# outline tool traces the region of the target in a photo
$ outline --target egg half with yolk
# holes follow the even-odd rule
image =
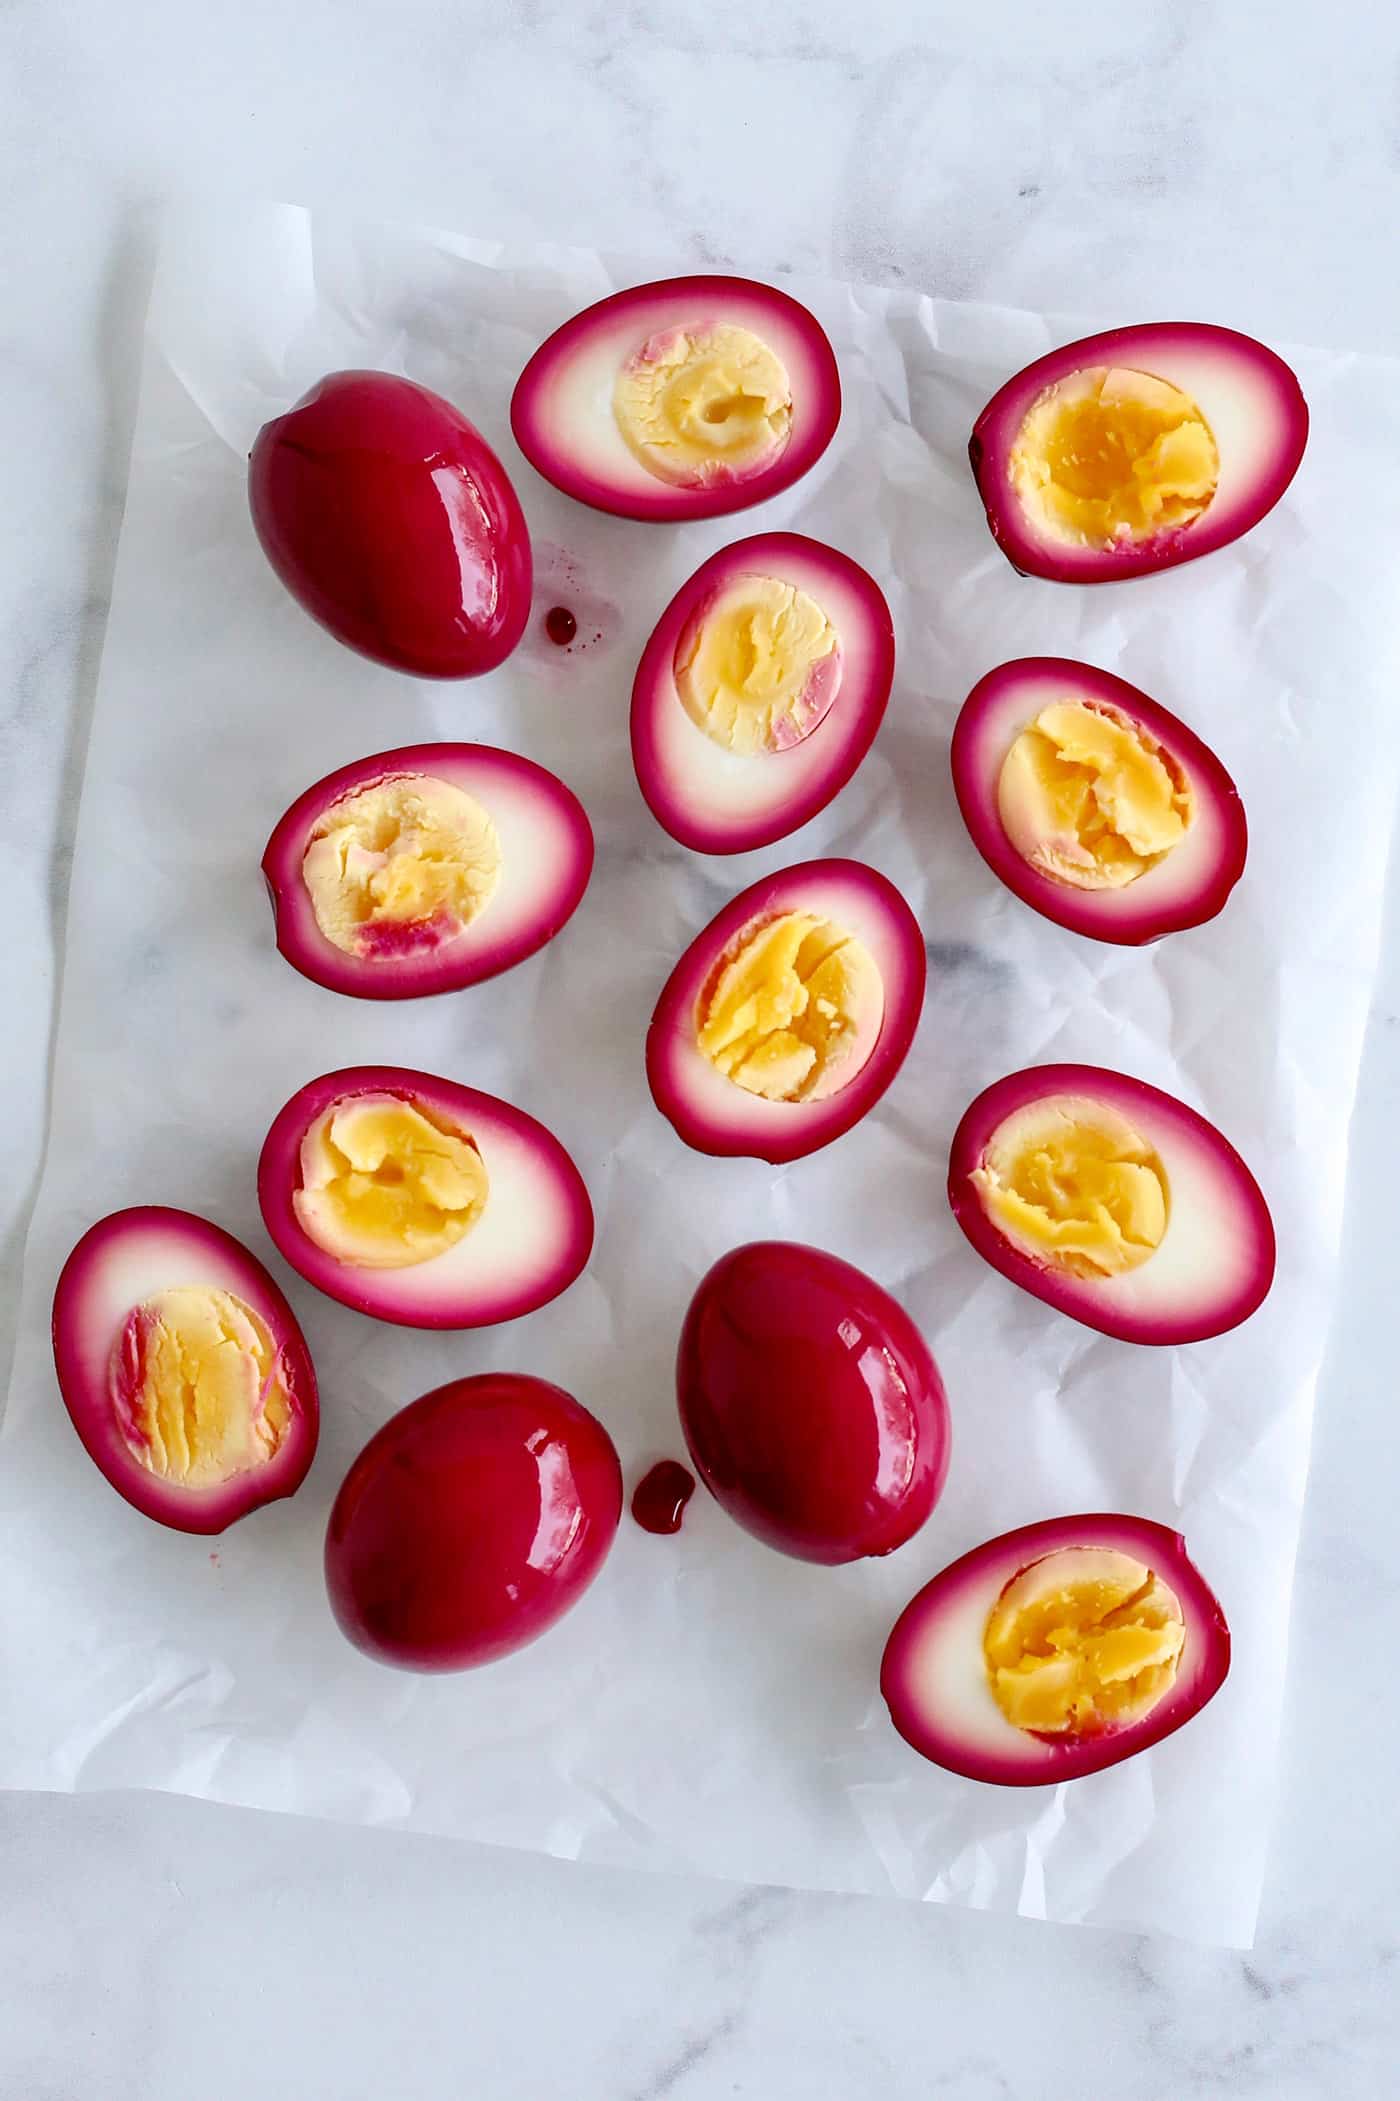
[[[604,299],[566,322],[534,353],[516,385],[510,414],[515,437],[530,464],[565,493],[605,513],[643,520],[677,520],[720,515],[760,502],[797,482],[825,451],[839,423],[841,399],[835,355],[821,326],[807,309],[778,289],[738,277],[697,275],[637,286]]]
[[[881,1689],[896,1729],[915,1750],[938,1766],[972,1779],[1007,1786],[1048,1785],[1100,1771],[1162,1741],[1201,1711],[1229,1673],[1230,1637],[1221,1607],[1187,1553],[1183,1537],[1164,1526],[1135,1516],[1096,1513],[1031,1524],[984,1543],[942,1570],[905,1608],[889,1637],[882,1662]]]
[[[634,682],[631,717],[632,752],[639,785],[657,820],[682,844],[711,853],[734,853],[769,843],[798,828],[828,803],[854,774],[880,727],[894,674],[894,638],[888,605],[873,578],[842,554],[800,534],[774,533],[738,541],[703,564],[670,603],[645,647]]]
[[[86,1231],[65,1262],[53,1299],[52,1340],[60,1392],[84,1447],[112,1486],[137,1510],[172,1530],[216,1534],[264,1503],[294,1494],[315,1456],[319,1422],[317,1385],[309,1353],[293,1311],[264,1266],[232,1236],[194,1213],[145,1205],[108,1215]]]
[[[848,1131],[881,1097],[898,1072],[917,1030],[925,987],[926,959],[922,933],[906,901],[884,876],[855,861],[834,859],[805,862],[753,884],[721,911],[684,953],[660,994],[647,1038],[647,1071],[654,1102],[689,1146],[713,1155],[747,1155],[779,1163],[813,1152]]]
[[[1226,1332],[1253,1315],[1271,1288],[1275,1264],[1274,1228],[1261,1190],[1238,1153],[1206,1119],[1164,1091],[1120,1073],[1089,1065],[1055,1064],[1022,1070],[990,1086],[967,1108],[951,1143],[948,1188],[953,1211],[967,1239],[993,1267],[1036,1297],[1102,1333],[1127,1341],[1164,1345],[1195,1341]]]
[[[959,806],[977,850],[1010,890],[1042,915],[1079,933],[1118,944],[1140,944],[1211,919],[1222,909],[1245,866],[1248,828],[1237,788],[1213,752],[1179,719],[1125,681],[1074,660],[1035,656],[1006,663],[979,680],[961,710],[952,740],[951,767]]]
[[[275,827],[262,861],[281,952],[303,975],[333,990],[373,999],[409,998],[464,987],[503,972],[543,947],[572,916],[589,882],[595,851],[591,825],[578,799],[550,771],[516,754],[482,745],[439,742],[375,754],[324,777],[300,796]]]
[[[1121,328],[1077,341],[1038,359],[1002,387],[978,417],[969,446],[973,470],[993,535],[1014,566],[1024,573],[1061,582],[1100,582],[1137,576],[1202,556],[1236,539],[1259,522],[1284,494],[1303,457],[1309,414],[1295,375],[1276,354],[1247,336],[1210,324],[1162,323]]]
[[[390,1066],[361,1066],[328,1073],[299,1090],[277,1115],[262,1149],[258,1171],[258,1197],[269,1233],[288,1262],[328,1296],[382,1320],[419,1328],[452,1329],[483,1326],[517,1317],[552,1300],[577,1278],[592,1252],[593,1214],[583,1179],[561,1143],[534,1118],[489,1094],[422,1072]]]

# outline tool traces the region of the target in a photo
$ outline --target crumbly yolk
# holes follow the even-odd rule
[[[1131,1270],[1148,1260],[1165,1236],[1170,1193],[1162,1160],[1122,1116],[1102,1102],[1066,1096],[1044,1098],[1009,1118],[996,1130],[971,1178],[992,1221],[1023,1251],[1053,1268],[1087,1278],[1113,1277]]]
[[[1187,525],[1205,511],[1216,490],[1220,463],[1216,440],[1200,408],[1189,395],[1159,377],[1125,368],[1091,367],[1049,387],[1029,409],[1010,454],[1010,479],[1029,515],[1053,537],[1077,544],[1108,548],[1117,542],[1146,540],[1163,531]]]
[[[841,661],[837,632],[820,606],[807,593],[776,578],[755,575],[740,578],[712,598],[682,633],[673,665],[678,693],[690,718],[717,744],[739,753],[776,752],[791,748],[813,731],[832,705],[840,683]]]
[[[364,1094],[330,1106],[310,1127],[300,1147],[301,1185],[292,1198],[299,1221],[312,1240],[339,1260],[368,1268],[399,1268],[427,1261],[456,1244],[480,1217],[489,1196],[486,1167],[471,1137],[408,1099],[388,1094]]]
[[[1193,820],[1192,790],[1184,774],[1147,732],[1122,713],[1098,703],[1068,700],[1047,706],[1016,738],[1003,762],[998,785],[999,813],[1010,842],[1034,868],[1056,880],[1083,889],[1122,888],[1181,844]]]
[[[320,930],[338,948],[355,956],[395,956],[438,947],[458,934],[488,906],[501,878],[501,848],[496,828],[488,811],[467,792],[434,776],[414,775],[380,781],[334,803],[317,822],[303,860],[302,873]]]
[[[815,915],[791,910],[745,934],[701,999],[696,1028],[700,1051],[728,1078],[747,1091],[773,1101],[810,1101],[832,1095],[854,1078],[873,1048],[883,1016],[884,988],[874,957],[858,939]]]
[[[264,1323],[243,1300],[219,1288],[194,1286],[170,1289],[146,1299],[130,1311],[114,1346],[110,1371],[110,1393],[125,1443],[142,1465],[155,1476],[194,1488],[213,1485],[260,1466],[276,1454],[290,1423],[294,1406],[284,1381],[280,1353]]]
[[[1076,1546],[1051,1553],[1021,1570],[1002,1591],[987,1621],[983,1645],[991,1689],[1005,1717],[1019,1729],[1050,1736],[1091,1736],[1142,1718],[1159,1702],[1175,1680],[1185,1645],[1184,1617],[1176,1593],[1144,1564],[1118,1550]]]
[[[720,324],[706,327],[680,328],[651,337],[624,366],[616,382],[613,402],[615,418],[624,439],[643,466],[657,478],[676,486],[698,486],[742,478],[767,462],[787,444],[792,422],[792,398],[788,375],[780,359],[758,336],[739,326]]]

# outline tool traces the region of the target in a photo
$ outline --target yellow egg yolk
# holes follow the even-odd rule
[[[501,878],[501,845],[490,814],[469,793],[442,779],[420,774],[380,781],[331,805],[313,828],[301,871],[322,933],[339,949],[355,955],[393,956],[436,947],[458,935],[489,903]]]
[[[132,1453],[152,1475],[194,1488],[214,1485],[257,1467],[275,1456],[290,1423],[293,1403],[283,1382],[280,1353],[265,1325],[245,1302],[220,1288],[194,1286],[169,1289],[143,1301],[129,1313],[113,1349],[110,1377],[112,1398],[124,1439]]]
[[[1054,1552],[1022,1569],[1001,1592],[984,1629],[984,1653],[992,1691],[1005,1717],[1019,1729],[1052,1736],[1089,1736],[1139,1719],[1149,1713],[1174,1683],[1185,1645],[1184,1617],[1176,1593],[1144,1564],[1118,1550],[1076,1546]]]
[[[1204,513],[1216,490],[1220,465],[1215,437],[1193,398],[1161,378],[1129,369],[1093,366],[1052,385],[1034,403],[1021,426],[1008,462],[1012,484],[1031,520],[1053,537],[1076,544],[1106,548],[1120,541],[1140,541],[1189,523]]]
[[[622,369],[615,384],[613,404],[616,422],[626,443],[644,467],[659,479],[676,486],[696,486],[745,477],[785,448],[791,429],[792,399],[788,375],[777,355],[758,337],[744,327],[720,324],[701,328],[677,329],[651,337]]]
[[[807,593],[775,577],[743,576],[715,595],[684,630],[677,648],[674,667],[677,690],[689,716],[715,743],[741,754],[789,749],[812,732],[830,707],[839,687],[841,662],[837,632],[819,605]]]
[[[1033,867],[1055,880],[1083,889],[1120,888],[1130,883],[1182,843],[1193,819],[1192,792],[1187,778],[1149,734],[1125,715],[1098,703],[1068,700],[1047,706],[1012,743],[1001,769],[998,787],[999,814],[1010,842]]]
[[[729,1079],[748,1092],[775,1101],[812,1101],[832,1095],[854,1078],[874,1047],[884,1013],[884,988],[877,964],[864,944],[829,921],[801,911],[789,911],[744,934],[701,999],[696,1021],[699,1050]]]
[[[481,1156],[469,1135],[407,1099],[388,1094],[364,1094],[330,1106],[309,1128],[300,1150],[301,1186],[292,1196],[297,1218],[311,1239],[341,1261],[368,1268],[399,1268],[426,1261],[455,1245],[479,1218],[488,1199],[488,1176]]]
[[[1108,1278],[1130,1271],[1149,1259],[1165,1236],[1170,1193],[1162,1160],[1121,1115],[1100,1101],[1066,1096],[1044,1098],[1013,1114],[995,1131],[972,1178],[988,1216],[1012,1242],[1037,1261],[1085,1278]]]

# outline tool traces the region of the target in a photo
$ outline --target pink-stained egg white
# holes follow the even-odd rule
[[[1304,455],[1309,414],[1295,374],[1275,353],[1248,336],[1212,324],[1171,322],[1123,327],[1075,341],[1036,360],[1002,386],[978,416],[969,445],[973,471],[993,536],[1013,566],[1026,575],[1065,583],[1096,583],[1136,577],[1198,558],[1234,541],[1255,526],[1284,495]],[[1077,374],[1100,366],[1144,373],[1179,390],[1197,404],[1215,438],[1220,464],[1214,494],[1201,515],[1143,538],[1124,538],[1109,546],[1069,544],[1030,515],[1011,479],[1010,460],[1027,416],[1047,390]]]
[[[852,860],[828,859],[801,863],[754,883],[722,910],[686,949],[663,988],[648,1031],[646,1057],[648,1079],[655,1104],[687,1145],[708,1155],[756,1157],[777,1164],[806,1156],[845,1134],[871,1109],[893,1082],[912,1043],[921,1014],[926,978],[926,953],[922,932],[907,902],[886,876]],[[877,1032],[848,1082],[817,1100],[768,1100],[735,1084],[699,1048],[696,1022],[702,1001],[726,963],[756,930],[788,913],[809,913],[828,920],[864,945],[878,969],[885,1001]]]
[[[258,1198],[269,1234],[289,1264],[329,1297],[382,1321],[426,1329],[466,1329],[510,1320],[544,1305],[568,1288],[587,1265],[593,1242],[594,1216],[583,1178],[561,1142],[535,1118],[497,1097],[431,1074],[397,1066],[356,1066],[324,1074],[300,1089],[276,1115],[263,1146],[258,1167]],[[303,1179],[303,1142],[324,1114],[365,1097],[398,1099],[470,1137],[489,1177],[489,1195],[480,1217],[463,1237],[430,1258],[395,1268],[368,1267],[332,1254],[306,1231],[294,1201]]]
[[[1136,946],[1210,920],[1222,910],[1245,867],[1247,848],[1246,812],[1234,782],[1212,750],[1176,716],[1123,679],[1079,661],[1053,657],[1028,657],[1005,663],[981,678],[960,710],[951,745],[952,776],[959,807],[973,842],[989,867],[1018,898],[1055,923],[1097,940]],[[1122,888],[1082,888],[1060,881],[1035,866],[1011,841],[999,808],[999,785],[1006,756],[1019,736],[1049,705],[1076,700],[1103,710],[1147,734],[1191,786],[1193,817],[1187,835],[1170,853]]]
[[[593,866],[595,839],[579,799],[554,774],[524,756],[484,745],[446,742],[417,745],[371,755],[325,776],[299,796],[276,825],[261,860],[280,952],[302,975],[334,991],[371,1000],[403,999],[459,989],[505,972],[546,945],[570,919],[586,889]],[[499,843],[501,874],[497,889],[478,916],[440,940],[394,947],[367,942],[358,954],[337,945],[321,930],[302,869],[313,832],[335,805],[388,783],[411,782],[416,776],[445,782],[473,797],[490,817]]]
[[[1230,1636],[1221,1606],[1188,1555],[1182,1535],[1145,1518],[1093,1512],[1029,1524],[976,1547],[936,1575],[907,1605],[888,1638],[881,1669],[880,1687],[896,1730],[921,1756],[952,1773],[998,1786],[1048,1786],[1106,1769],[1162,1741],[1199,1713],[1224,1683],[1230,1663]],[[983,1646],[986,1624],[1003,1590],[1019,1573],[1057,1551],[1107,1548],[1144,1565],[1169,1586],[1181,1606],[1186,1638],[1175,1678],[1156,1705],[1140,1717],[1094,1733],[1050,1736],[1019,1727],[1005,1716],[991,1690]]]
[[[793,485],[816,463],[836,432],[841,412],[840,378],[830,343],[816,318],[789,294],[755,281],[721,275],[692,275],[633,287],[606,298],[568,320],[535,351],[516,385],[510,415],[517,442],[532,466],[564,493],[600,511],[638,520],[664,522],[716,516],[754,505]],[[700,332],[726,327],[747,330],[775,354],[787,374],[792,414],[784,442],[751,468],[675,486],[648,470],[623,437],[612,406],[618,375],[653,344],[679,332]]]
[[[1124,1341],[1163,1346],[1198,1341],[1230,1331],[1258,1311],[1273,1283],[1276,1254],[1273,1222],[1258,1183],[1234,1147],[1207,1119],[1162,1089],[1099,1066],[1065,1063],[1026,1068],[999,1080],[976,1097],[957,1126],[950,1150],[948,1189],[951,1206],[964,1235],[983,1258],[1011,1282],[1091,1329]],[[1118,1275],[1083,1276],[1036,1258],[1008,1237],[989,1212],[974,1177],[1000,1133],[1041,1103],[1055,1099],[1100,1104],[1123,1119],[1158,1156],[1169,1187],[1166,1234],[1146,1260]]]
[[[262,1505],[294,1494],[305,1477],[316,1451],[319,1423],[317,1381],[306,1344],[292,1308],[264,1266],[233,1236],[196,1214],[164,1206],[137,1206],[108,1215],[89,1228],[72,1250],[59,1277],[52,1308],[52,1341],[58,1384],[73,1425],[90,1457],[116,1491],[140,1513],[172,1529],[203,1535],[217,1534]],[[141,1461],[124,1430],[121,1397],[114,1384],[137,1310],[171,1292],[224,1292],[252,1312],[271,1341],[275,1380],[285,1399],[288,1420],[277,1449],[258,1463],[218,1481],[194,1483],[163,1477]]]
[[[681,843],[707,853],[734,854],[781,839],[816,815],[849,781],[870,748],[883,718],[893,680],[895,649],[890,610],[876,581],[844,554],[802,535],[773,532],[737,541],[702,564],[671,601],[646,644],[634,682],[631,713],[632,752],[638,783],[657,821]],[[774,578],[805,593],[825,614],[837,634],[834,692],[807,733],[786,748],[749,751],[726,750],[692,719],[677,690],[676,661],[687,635],[729,586],[746,577]]]

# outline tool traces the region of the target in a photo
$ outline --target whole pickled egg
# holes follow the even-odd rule
[[[777,1241],[750,1243],[726,1254],[701,1281],[684,1323],[677,1364],[678,1405],[684,1434],[699,1476],[732,1518],[765,1543],[794,1557],[831,1565],[888,1553],[904,1544],[926,1522],[941,1492],[949,1459],[949,1418],[943,1383],[929,1347],[911,1317],[887,1291],[853,1265],[814,1247]]]
[[[300,605],[343,644],[380,663],[420,677],[454,679],[480,675],[501,663],[519,642],[528,618],[532,587],[532,556],[525,518],[505,470],[480,433],[452,403],[405,378],[382,371],[335,372],[316,383],[290,411],[262,426],[249,457],[249,501],[256,534],[276,574]]]
[[[615,1449],[604,1426],[572,1396],[547,1381],[520,1373],[491,1372],[450,1382],[409,1405],[376,1432],[353,1463],[335,1499],[325,1542],[325,1574],[333,1615],[349,1640],[376,1661],[411,1671],[442,1672],[478,1666],[509,1654],[544,1633],[575,1604],[597,1575],[615,1536],[621,1511],[623,1478]]]

